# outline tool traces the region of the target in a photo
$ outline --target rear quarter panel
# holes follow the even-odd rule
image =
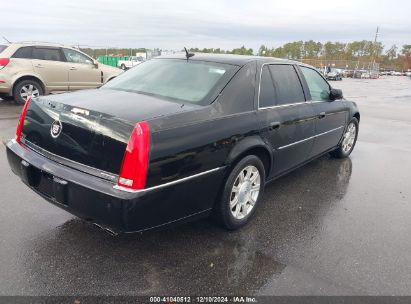
[[[28,76],[33,76],[37,78],[44,83],[40,75],[36,74],[34,71],[31,59],[20,59],[10,58],[10,63],[4,68],[0,72],[0,78],[5,79],[10,94],[12,93],[12,89],[17,80],[23,77]]]

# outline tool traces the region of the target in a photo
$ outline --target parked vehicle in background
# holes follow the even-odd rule
[[[331,68],[331,71],[327,73],[326,78],[328,80],[342,80],[342,70],[335,68]]]
[[[34,191],[50,202],[80,217],[117,232],[136,232],[180,221],[187,221],[214,214],[227,229],[237,229],[249,222],[260,202],[266,183],[328,152],[339,158],[348,157],[354,148],[359,130],[360,113],[355,103],[344,99],[341,91],[332,88],[320,73],[311,66],[287,60],[248,56],[199,54],[189,58],[189,54],[152,59],[143,63],[98,89],[34,99],[24,105],[15,138],[7,144],[8,161],[13,171]]]
[[[363,79],[370,79],[371,78],[371,74],[368,72],[362,72],[360,78]]]
[[[0,46],[0,98],[13,99],[17,102],[22,103],[26,101],[29,96],[36,97],[54,92],[63,91],[73,91],[83,89],[95,88],[118,76],[122,71],[119,69],[100,64],[95,60],[84,53],[76,49],[58,44],[35,42],[20,42]]]
[[[126,70],[138,65],[142,63],[145,59],[141,56],[131,56],[127,59],[129,60],[119,60],[118,63],[118,68],[119,66],[122,70]]]
[[[354,70],[344,70],[342,74],[344,76],[342,77],[348,78],[352,78],[354,75]]]
[[[391,74],[394,76],[402,76],[404,75],[400,72],[396,71]]]

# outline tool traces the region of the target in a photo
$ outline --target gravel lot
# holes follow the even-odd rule
[[[411,295],[411,160],[411,79],[404,77],[387,77],[376,80],[360,80],[346,79],[331,84],[343,90],[345,97],[357,102],[361,111],[360,135],[356,148],[349,159],[339,160],[323,157],[267,186],[264,199],[251,224],[239,231],[229,233],[208,220],[187,224],[171,229],[127,236],[114,237],[44,201],[21,183],[10,171],[6,159],[4,142],[13,136],[21,107],[0,101],[0,208],[0,295],[274,295]]]

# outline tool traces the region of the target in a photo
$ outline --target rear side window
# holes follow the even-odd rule
[[[18,58],[27,59],[31,59],[32,53],[32,47],[21,47],[13,54],[12,58]]]
[[[275,93],[272,78],[269,69],[267,65],[266,64],[263,68],[261,76],[260,90],[259,101],[259,108],[270,107],[275,105]]]
[[[47,48],[35,48],[37,47],[33,48],[32,55],[33,59],[45,60],[54,61],[62,61],[61,54],[59,49]]]
[[[1,53],[6,49],[7,49],[8,46],[6,45],[0,45],[0,53]]]
[[[270,65],[269,68],[273,79],[276,95],[277,105],[282,105],[296,103],[305,101],[305,98],[301,83],[296,72],[295,68],[291,65]]]

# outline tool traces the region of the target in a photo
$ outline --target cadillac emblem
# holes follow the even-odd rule
[[[51,135],[53,138],[57,138],[61,133],[62,129],[62,125],[60,121],[59,120],[55,120],[51,125]]]

